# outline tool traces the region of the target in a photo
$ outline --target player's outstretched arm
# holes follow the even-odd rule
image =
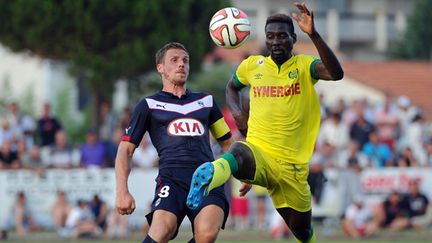
[[[135,144],[128,142],[122,141],[119,145],[115,162],[116,189],[116,197],[115,206],[118,213],[122,215],[134,213],[133,212],[135,209],[135,201],[128,189],[127,183],[131,168],[130,164],[129,159],[132,156],[136,146]]]
[[[339,80],[343,78],[344,74],[342,67],[339,62],[337,58],[333,52],[330,48],[315,29],[313,11],[311,11],[306,7],[305,2],[301,4],[297,2],[293,4],[300,10],[301,16],[293,12],[293,17],[296,21],[301,29],[304,33],[308,34],[311,39],[316,47],[320,56],[322,62],[318,62],[315,67],[316,72],[320,79],[325,80]]]
[[[242,109],[240,99],[239,91],[237,87],[235,85],[232,76],[228,83],[226,89],[226,102],[231,111],[232,114],[237,126],[239,130],[242,134],[244,136],[246,136],[248,127],[247,124],[248,118],[248,114]]]

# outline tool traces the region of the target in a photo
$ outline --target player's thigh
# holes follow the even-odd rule
[[[157,239],[161,239],[161,238],[169,240],[170,239],[175,235],[178,227],[177,222],[177,217],[174,213],[164,210],[159,209],[153,212],[153,216],[151,224],[149,229],[149,233],[152,237],[156,237]]]
[[[227,219],[229,214],[229,203],[226,197],[225,191],[223,186],[221,186],[212,190],[207,197],[204,198],[201,204],[197,209],[189,211],[187,215],[192,224],[194,233],[196,231],[195,226],[200,227],[201,230],[206,227],[210,227],[215,230],[213,232],[217,233],[220,228],[224,228]],[[205,223],[206,220],[212,221],[208,223]],[[201,223],[204,223],[201,228]]]
[[[150,226],[150,231],[153,232],[152,228],[160,232],[169,232],[170,236],[174,231],[173,237],[175,237],[178,231],[180,225],[187,213],[185,203],[188,191],[185,190],[182,186],[177,184],[177,182],[173,180],[174,176],[166,172],[160,172],[160,173],[157,179],[157,184],[155,190],[154,198],[151,205],[151,212],[145,216]],[[160,228],[165,226],[165,230]]]
[[[224,210],[218,206],[213,204],[210,204],[201,209],[201,210],[195,218],[194,223],[193,221],[194,226],[194,230],[196,235],[209,234],[216,237],[223,224],[225,215],[224,214]]]
[[[272,199],[275,208],[291,208],[299,212],[306,212],[311,210],[311,197],[310,188],[307,179],[309,172],[308,164],[296,165],[288,162],[274,161],[269,166],[268,172],[271,183],[269,188],[269,193]]]

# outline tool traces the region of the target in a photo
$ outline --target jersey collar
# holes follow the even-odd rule
[[[272,58],[270,57],[272,56],[267,56],[266,59],[268,59],[270,63],[276,67],[278,71],[279,74],[283,66],[284,67],[291,65],[294,61],[295,58],[293,57],[297,56],[293,54],[289,59],[282,64],[280,65],[276,64]]]
[[[159,91],[159,94],[165,97],[171,98],[184,99],[188,97],[190,95],[191,91],[188,89],[187,88],[185,94],[183,94],[180,98],[173,94],[174,93],[164,91],[162,90]]]

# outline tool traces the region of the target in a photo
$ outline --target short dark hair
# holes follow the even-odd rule
[[[175,42],[170,42],[165,45],[160,49],[157,52],[155,56],[156,65],[159,64],[161,64],[164,58],[167,51],[171,49],[179,49],[183,50],[187,53],[189,54],[187,50],[181,43]]]
[[[283,23],[287,24],[292,34],[293,32],[294,34],[294,27],[292,18],[288,15],[280,13],[276,13],[268,17],[266,21],[265,28],[266,28],[268,24],[273,23]]]

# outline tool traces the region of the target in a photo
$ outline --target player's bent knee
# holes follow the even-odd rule
[[[234,156],[238,164],[238,168],[237,172],[233,173],[234,177],[238,179],[247,179],[251,180],[254,178],[255,174],[256,166],[253,154],[249,147],[242,143],[238,142],[237,142],[232,145],[230,149],[230,153]]]
[[[164,242],[169,240],[172,238],[173,238],[177,231],[177,226],[172,224],[163,224],[158,226],[152,225],[149,230],[149,235],[151,235],[153,239],[154,239],[159,242]]]
[[[195,238],[197,242],[202,242],[211,243],[216,241],[218,233],[212,232],[203,232],[199,233],[196,233],[194,237]]]
[[[207,225],[202,225],[196,228],[195,231],[194,238],[195,238],[197,242],[215,242],[217,238],[217,236],[220,230],[220,228],[213,225]]]

